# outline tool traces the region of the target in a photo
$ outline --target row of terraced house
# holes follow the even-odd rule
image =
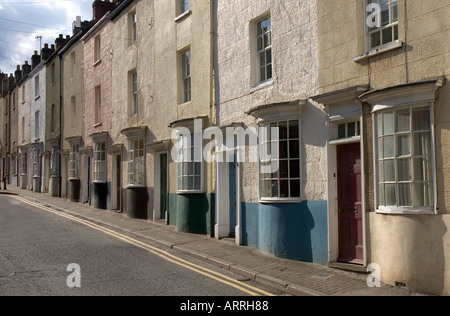
[[[132,218],[166,223],[183,232],[232,239],[239,245],[253,247],[270,255],[346,269],[363,271],[377,263],[383,282],[431,294],[450,295],[450,154],[450,69],[450,5],[447,0],[422,1],[414,0],[224,0],[145,0],[101,1],[93,1],[93,20],[83,21],[77,16],[71,36],[60,35],[52,45],[47,45],[13,74],[1,74],[1,170],[9,184],[102,209],[120,211]]]

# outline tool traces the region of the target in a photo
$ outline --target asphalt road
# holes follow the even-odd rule
[[[28,205],[12,197],[0,195],[0,296],[177,296],[244,296],[249,294],[224,282],[216,275],[212,278],[209,272],[202,274],[195,272],[130,243],[88,226],[36,207]],[[67,269],[71,263],[79,267],[79,275],[75,274],[78,270]],[[188,259],[199,267],[208,265]],[[230,278],[239,279],[239,277],[224,271]]]

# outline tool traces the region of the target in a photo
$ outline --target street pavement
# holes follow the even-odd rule
[[[162,222],[132,219],[123,214],[112,211],[98,210],[87,204],[75,203],[63,198],[54,198],[46,194],[36,193],[9,185],[6,191],[0,189],[0,194],[13,194],[51,208],[57,211],[72,215],[99,225],[140,238],[144,238],[155,243],[160,247],[170,249],[239,275],[244,278],[274,289],[287,295],[302,296],[408,296],[423,295],[402,288],[381,284],[381,287],[369,287],[367,282],[368,274],[345,271],[330,267],[316,264],[278,258],[264,254],[257,249],[244,246],[239,246],[227,240],[219,240],[206,236],[182,233],[177,231],[174,227],[166,225]]]

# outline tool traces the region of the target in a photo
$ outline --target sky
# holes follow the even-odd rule
[[[17,65],[22,65],[27,60],[31,65],[31,58],[35,50],[40,51],[40,40],[35,37],[42,36],[42,48],[46,42],[49,46],[55,43],[55,40],[60,34],[72,36],[72,22],[76,20],[76,16],[81,16],[82,21],[92,19],[92,6],[93,0],[0,0],[0,72],[8,73],[13,73],[16,69]]]

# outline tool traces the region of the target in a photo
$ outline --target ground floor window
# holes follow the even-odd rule
[[[94,145],[94,150],[93,171],[93,182],[102,183],[106,182],[106,159],[105,142],[96,142]]]
[[[177,172],[178,176],[178,192],[198,192],[202,190],[202,149],[201,145],[202,143],[201,138],[196,134],[192,133],[188,135],[180,135],[179,143],[180,143],[178,159],[178,168]],[[198,139],[195,141],[196,135]]]
[[[33,176],[36,177],[40,177],[40,153],[39,149],[34,149],[33,152]]]
[[[80,159],[79,152],[79,146],[78,144],[76,145],[72,145],[70,146],[69,159],[69,178],[72,179],[79,179],[79,163]]]
[[[260,195],[261,199],[284,199],[289,198],[300,199],[300,193],[301,184],[300,173],[300,147],[299,124],[299,120],[282,121],[267,123],[263,123],[259,128],[260,169]]]
[[[145,186],[145,166],[144,143],[144,138],[133,138],[128,141],[128,186]]]
[[[434,203],[432,156],[433,145],[432,138],[432,119],[429,105],[412,107],[381,111],[375,114],[376,150],[376,159],[377,205],[379,210],[393,209],[398,208],[408,210],[432,210]]]
[[[21,174],[25,175],[26,173],[27,175],[28,167],[28,155],[27,153],[23,153],[21,156]]]

